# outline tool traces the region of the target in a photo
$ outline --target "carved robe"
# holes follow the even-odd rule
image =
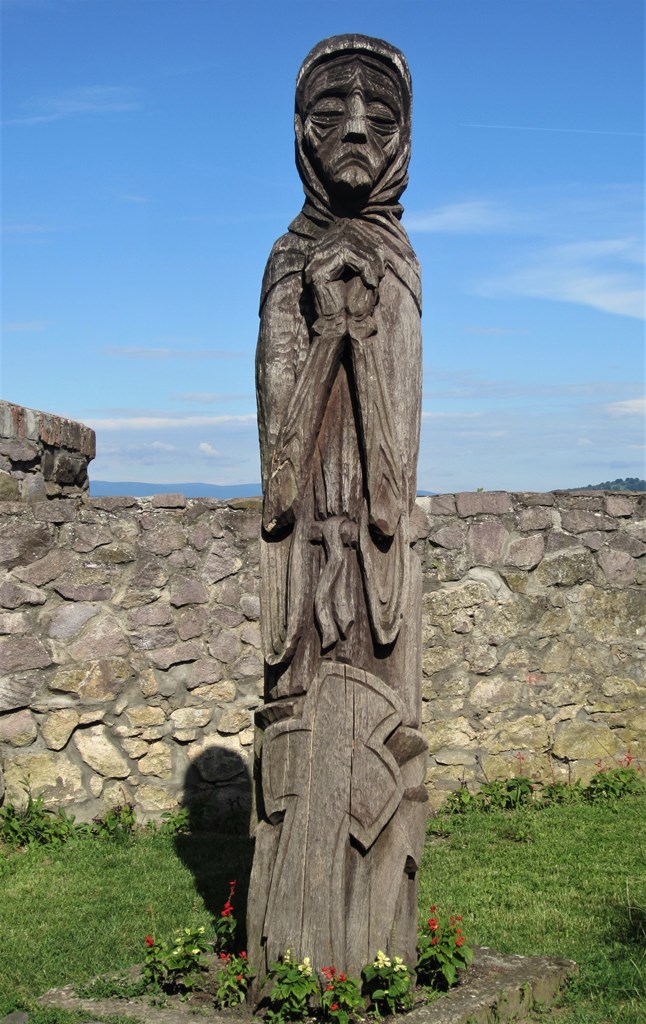
[[[402,226],[396,198],[404,188],[408,153],[400,154],[358,217],[337,217],[305,154],[297,125],[297,158],[307,197],[306,206],[272,250],[263,281],[257,361],[257,387],[264,502],[261,544],[261,619],[266,672],[265,707],[259,712],[256,850],[250,888],[249,951],[257,971],[291,949],[299,957],[310,956],[316,968],[330,963],[356,976],[379,949],[414,958],[416,917],[416,873],[423,839],[427,797],[423,785],[426,745],[419,732],[421,571],[410,521],[415,499],[421,392],[420,282],[418,265]],[[321,245],[342,246],[357,238],[374,254],[377,285],[372,291],[350,268],[340,283],[343,309],[337,316],[317,318],[307,268]]]

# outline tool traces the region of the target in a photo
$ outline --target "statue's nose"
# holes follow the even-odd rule
[[[342,137],[343,141],[355,142],[363,142],[367,141],[366,107],[363,98],[360,94],[355,93],[348,98],[346,110],[346,115],[342,130]]]

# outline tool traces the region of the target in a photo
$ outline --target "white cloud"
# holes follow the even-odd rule
[[[102,350],[104,354],[111,357],[148,360],[184,359],[193,360],[227,360],[243,358],[244,353],[231,350],[205,349],[187,349],[172,347],[129,347],[107,347]]]
[[[646,413],[646,397],[624,400],[611,403],[605,406],[605,411],[612,416],[630,416],[635,415],[644,416]]]
[[[239,394],[231,393],[191,392],[185,393],[176,393],[169,396],[175,400],[189,402],[199,404],[213,404],[222,402],[233,401],[247,400],[253,397],[250,393]]]
[[[2,325],[2,331],[6,333],[30,332],[42,330],[46,325],[47,321],[25,321],[21,322],[15,322],[7,323]]]
[[[208,457],[219,457],[221,453],[208,442],[201,442],[198,446],[198,450],[202,453]]]
[[[84,422],[93,429],[97,431],[112,431],[121,430],[138,431],[168,429],[182,429],[207,426],[225,426],[229,427],[255,425],[256,421],[256,413],[251,414],[212,416],[205,415],[183,416],[162,416],[158,415],[111,418],[85,418]]]
[[[484,200],[468,200],[436,207],[428,211],[412,212],[404,215],[404,224],[409,232],[465,233],[491,230],[503,228],[507,230],[515,219],[511,212],[504,209],[496,203]]]
[[[6,125],[19,124],[30,125],[57,121],[81,115],[126,112],[141,109],[142,104],[140,94],[137,90],[122,86],[87,86],[61,91],[50,95],[31,98],[22,102],[20,106],[22,113],[4,121]]]
[[[613,314],[638,318],[643,318],[645,314],[643,276],[639,266],[643,261],[643,253],[638,238],[627,238],[591,240],[546,248],[527,259],[525,266],[493,279],[481,282],[476,288],[477,293],[487,297],[521,296],[562,301],[584,305]]]

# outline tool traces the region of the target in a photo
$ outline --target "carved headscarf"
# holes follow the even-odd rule
[[[399,127],[399,144],[393,157],[377,181],[362,208],[352,216],[373,229],[386,251],[386,262],[410,291],[421,310],[421,287],[419,266],[401,221],[403,209],[398,200],[408,184],[408,167],[411,149],[411,115],[412,93],[410,74],[406,60],[400,51],[385,41],[364,35],[350,34],[330,37],[317,44],[305,58],[297,76],[295,107],[295,144],[297,168],[303,184],[306,200],[301,212],[289,226],[289,234],[278,241],[268,265],[263,286],[261,305],[269,290],[286,274],[302,269],[311,243],[320,239],[339,218],[333,211],[330,196],[308,158],[304,141],[304,124],[307,113],[306,100],[308,85],[314,72],[340,58],[344,59],[355,54],[375,66],[390,79],[399,98],[402,117]]]

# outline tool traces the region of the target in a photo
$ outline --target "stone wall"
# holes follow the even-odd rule
[[[48,498],[74,496],[88,491],[89,483],[87,470],[88,464],[95,456],[95,435],[93,430],[79,423],[50,414],[22,407],[0,400],[0,501],[41,501]]]
[[[132,800],[142,815],[156,814],[185,800],[202,800],[218,818],[249,814],[253,711],[261,702],[262,678],[257,595],[259,500],[224,502],[160,495],[149,499],[103,498],[0,503],[0,752],[8,798],[21,800],[23,778],[52,806],[62,805],[87,820],[108,804]],[[629,751],[646,756],[646,685],[643,674],[646,615],[646,495],[601,492],[518,494],[495,492],[446,495],[418,499],[429,520],[428,537],[417,543],[424,562],[424,729],[431,745],[427,781],[433,807],[464,780],[470,785],[523,770],[538,779],[589,777],[599,759],[607,763]]]

